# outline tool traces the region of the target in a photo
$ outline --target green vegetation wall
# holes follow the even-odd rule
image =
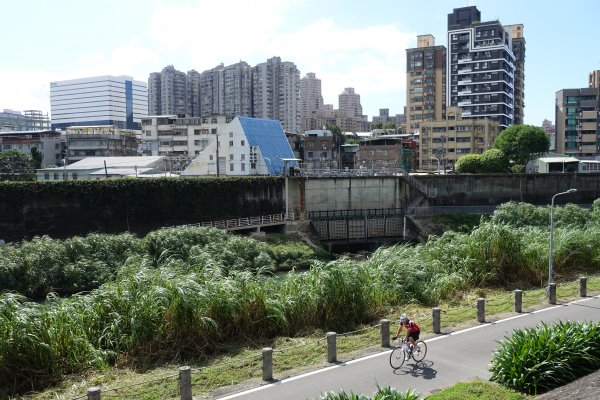
[[[282,212],[285,206],[283,177],[225,177],[220,178],[138,179],[124,179],[89,181],[43,182],[0,182],[0,240],[13,241],[45,234],[58,238],[95,232],[110,233],[128,231],[141,234],[163,226],[186,224],[227,218],[256,216]]]

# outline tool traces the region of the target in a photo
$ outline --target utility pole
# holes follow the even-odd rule
[[[216,174],[218,178],[220,174],[219,165],[219,136],[217,132],[216,134]]]

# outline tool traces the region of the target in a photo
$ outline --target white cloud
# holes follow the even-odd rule
[[[353,87],[360,96],[364,113],[371,115],[378,113],[378,108],[390,108],[391,113],[400,113],[399,105],[405,103],[403,91],[406,83],[405,66],[405,51],[417,34],[401,32],[395,25],[385,25],[345,28],[328,19],[316,22],[296,32],[281,36],[273,43],[274,50],[287,60],[296,62],[303,75],[307,72],[315,72],[322,81],[322,89],[325,102],[338,106],[338,95],[347,87]]]

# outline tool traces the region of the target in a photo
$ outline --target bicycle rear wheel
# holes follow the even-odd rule
[[[402,347],[403,346],[401,346],[394,348],[394,349],[390,354],[390,363],[391,367],[395,370],[398,369],[404,364],[405,360],[405,353]]]
[[[427,352],[427,346],[425,342],[421,340],[418,340],[415,344],[413,349],[412,356],[415,361],[418,362],[422,361],[425,357]]]

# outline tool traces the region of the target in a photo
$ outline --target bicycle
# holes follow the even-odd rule
[[[421,340],[417,340],[414,345],[412,350],[403,338],[401,344],[393,349],[390,355],[390,363],[391,367],[395,370],[401,368],[405,361],[412,357],[415,362],[420,362],[425,358],[427,351],[427,346],[425,342]]]

